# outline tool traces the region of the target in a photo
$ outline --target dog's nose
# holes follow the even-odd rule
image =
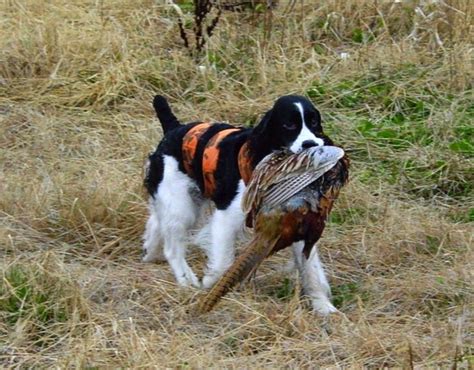
[[[304,142],[303,140],[302,147],[303,149],[307,149],[314,146],[318,146],[318,143],[314,142],[316,141],[310,140],[305,140]]]

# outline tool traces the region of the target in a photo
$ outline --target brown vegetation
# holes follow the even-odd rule
[[[2,280],[0,284],[0,366],[67,367],[197,367],[434,366],[473,366],[472,346],[473,192],[472,18],[474,5],[470,0],[432,1],[305,1],[273,9],[271,27],[257,14],[224,12],[200,56],[192,59],[180,40],[176,9],[159,1],[145,0],[96,1],[88,0],[23,1],[7,0],[0,4],[0,246]],[[146,214],[146,199],[142,186],[142,167],[147,153],[153,150],[162,133],[150,105],[154,93],[167,94],[182,120],[211,119],[253,125],[278,96],[289,93],[307,94],[322,111],[327,133],[349,150],[353,165],[351,182],[341,195],[321,242],[321,255],[327,267],[336,306],[343,312],[326,322],[309,312],[293,272],[282,271],[290,256],[286,251],[265,262],[251,285],[230,294],[213,313],[199,316],[192,314],[199,290],[177,288],[167,264],[140,264],[141,240]],[[190,254],[193,266],[203,266],[204,256],[197,251]],[[194,16],[183,8],[185,28]]]

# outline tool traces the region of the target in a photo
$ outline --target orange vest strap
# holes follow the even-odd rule
[[[218,147],[221,141],[230,134],[237,131],[241,130],[237,128],[232,129],[227,129],[220,131],[210,139],[206,146],[204,150],[203,157],[202,168],[204,183],[204,190],[205,188],[204,196],[209,198],[213,194],[216,188],[215,172],[217,168],[217,165],[219,157],[219,149]]]
[[[192,177],[194,177],[192,166],[192,162],[194,158],[199,140],[202,135],[212,124],[204,122],[198,124],[188,131],[183,138],[182,147],[183,165],[187,173]]]

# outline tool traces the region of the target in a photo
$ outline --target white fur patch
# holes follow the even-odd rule
[[[211,288],[215,283],[232,264],[235,257],[235,243],[237,235],[242,228],[245,216],[241,208],[241,200],[245,187],[244,182],[240,180],[238,186],[237,194],[227,209],[223,210],[216,210],[211,219],[211,243],[207,249],[208,261],[207,270],[203,280],[203,288]]]
[[[150,197],[149,206],[149,211],[150,215],[146,224],[145,231],[143,237],[144,242],[143,247],[144,254],[143,258],[143,262],[165,261],[166,259],[163,252],[161,232],[160,228],[158,212],[156,210],[155,201],[156,200]]]
[[[313,246],[313,247],[308,260],[303,254],[304,242],[300,241],[293,244],[293,251],[296,264],[300,273],[304,293],[311,298],[312,305],[314,310],[322,315],[327,315],[337,311],[330,301],[330,287],[325,274],[323,266],[318,255],[317,245]]]
[[[164,255],[170,265],[179,284],[183,286],[192,285],[198,287],[200,286],[198,279],[186,262],[187,232],[195,224],[199,208],[191,196],[191,192],[196,186],[189,177],[179,171],[176,159],[170,156],[164,156],[164,168],[163,179],[156,192],[150,208],[151,213],[144,236],[145,240],[144,247],[146,254],[142,260],[149,261],[160,255],[159,249],[159,241],[163,240],[164,246]]]
[[[304,116],[304,112],[303,107],[301,103],[294,103],[300,112],[302,121],[302,125],[301,130],[297,137],[293,143],[290,147],[290,150],[294,153],[300,152],[303,148],[302,146],[303,142],[310,140],[316,142],[320,146],[325,145],[322,139],[315,136],[308,128],[305,121]]]

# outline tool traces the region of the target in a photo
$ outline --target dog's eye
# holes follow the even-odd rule
[[[290,130],[295,130],[297,127],[298,126],[294,123],[284,123],[283,126],[285,129]]]

